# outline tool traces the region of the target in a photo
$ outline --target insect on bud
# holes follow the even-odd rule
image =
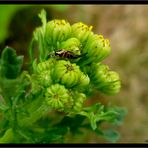
[[[65,50],[73,52],[73,54],[78,55],[80,55],[81,54],[80,49],[81,48],[80,45],[80,41],[76,38],[69,38],[69,39],[61,43],[60,47],[61,49],[65,49]]]

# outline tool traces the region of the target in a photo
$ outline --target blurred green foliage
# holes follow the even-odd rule
[[[2,43],[9,35],[9,31],[8,29],[11,21],[16,12],[27,7],[32,7],[36,5],[0,5],[0,15],[1,13],[0,20],[0,43]],[[45,5],[41,5],[39,6],[50,7],[52,9],[54,9],[58,11],[65,11],[67,10],[69,6],[67,5],[49,5],[43,6]]]
[[[8,28],[12,18],[17,11],[26,7],[28,6],[26,5],[0,5],[0,15],[1,13],[0,22],[0,44],[3,40],[4,42],[4,39],[8,37]]]

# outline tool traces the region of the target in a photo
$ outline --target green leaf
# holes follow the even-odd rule
[[[0,138],[0,143],[9,143],[13,142],[14,138],[13,130],[11,128],[7,130],[3,136],[3,137]]]
[[[46,16],[47,15],[45,10],[44,9],[40,11],[42,12],[38,15],[42,22],[43,26],[43,33],[45,33],[46,25],[47,21]]]
[[[128,110],[125,108],[119,107],[115,107],[114,110],[118,113],[116,117],[116,119],[114,123],[114,125],[121,125],[123,123],[126,113],[127,115]]]
[[[1,70],[0,75],[3,77],[5,77],[9,79],[13,79],[17,78],[21,71],[21,69],[23,62],[23,56],[18,56],[17,57],[16,52],[13,48],[7,47],[2,51],[1,60]]]
[[[42,134],[38,135],[38,139],[39,143],[45,143],[43,144],[48,143],[48,144],[51,143],[64,143],[64,137],[63,137],[67,132],[67,128],[63,127],[65,128],[58,128],[52,127],[52,128],[47,130]]]
[[[45,60],[48,54],[48,49],[51,50],[47,45],[44,38],[45,34],[46,26],[47,22],[46,15],[47,15],[45,10],[43,8],[40,13],[38,15],[41,20],[42,24],[42,26],[35,29],[35,31],[33,33],[33,37],[30,43],[29,48],[30,64],[32,65],[36,57],[35,56],[35,52],[33,51],[37,49],[34,49],[34,45],[37,44],[38,46],[38,57],[37,57],[39,60],[41,62]]]
[[[73,117],[69,117],[65,116],[61,122],[59,123],[59,127],[62,127],[60,128],[67,127],[71,129],[69,130],[73,133],[71,134],[76,134],[81,133],[79,130],[80,127],[82,127],[82,124],[85,118],[86,117],[79,115],[77,115]]]
[[[120,136],[119,132],[115,131],[114,129],[110,128],[106,130],[102,130],[98,128],[95,130],[95,132],[97,135],[102,137],[108,141],[114,143],[118,141],[120,137]]]
[[[117,142],[119,140],[120,136],[119,132],[116,131],[112,129],[108,129],[108,130],[103,131],[103,137],[107,140],[113,143]]]
[[[17,11],[26,7],[29,7],[29,5],[0,5],[0,15],[1,13],[0,22],[0,43],[4,41],[9,35],[9,31],[8,29],[11,21],[13,17]]]
[[[0,101],[0,110],[5,111],[9,109],[9,107],[4,104]]]
[[[97,127],[97,123],[103,122],[106,121],[104,122],[109,122],[114,123],[116,119],[118,112],[112,108],[108,108],[106,107],[105,109],[104,105],[103,105],[99,103],[98,103],[96,104],[95,104],[89,107],[83,109],[83,111],[82,111],[78,114],[85,116],[89,119],[92,129],[95,130]]]

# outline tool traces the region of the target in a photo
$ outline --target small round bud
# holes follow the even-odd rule
[[[89,76],[84,74],[85,73],[81,72],[81,75],[78,83],[76,87],[76,89],[78,89],[80,91],[85,91],[88,86],[90,82],[90,80]]]
[[[59,60],[56,64],[52,74],[52,77],[55,83],[60,83],[64,85],[69,88],[70,88],[76,85],[78,82],[80,78],[81,74],[81,72],[78,65],[74,64],[76,63],[73,64],[68,61],[63,60]]]
[[[91,79],[94,84],[97,84],[105,81],[109,70],[109,67],[106,65],[99,63],[95,64],[93,64],[91,65],[91,69],[90,73],[91,71],[90,75]]]
[[[53,84],[55,85],[52,85],[46,89],[45,97],[48,105],[52,107],[52,108],[57,110],[62,111],[66,108],[68,108],[69,110],[69,108],[72,104],[72,100],[70,94],[66,88],[62,85],[58,84]]]
[[[51,70],[54,66],[56,61],[54,60],[56,59],[50,58],[49,59],[43,62],[40,62],[36,67],[36,72],[39,73],[40,73],[47,70]]]
[[[50,21],[47,23],[45,34],[45,38],[48,44],[51,45],[57,45],[57,42],[61,42],[66,40],[71,34],[71,27],[69,23],[64,20],[55,20],[57,19]]]
[[[101,91],[106,94],[111,95],[113,95],[119,92],[121,87],[121,84],[118,73],[117,73],[113,71],[109,71],[107,76],[106,83],[105,85],[100,88],[100,92]]]
[[[90,77],[92,81],[92,82],[98,90],[102,91],[103,93],[110,94],[110,95],[113,94],[117,94],[115,93],[119,92],[120,88],[120,81],[118,73],[117,73],[113,71],[109,71],[109,67],[106,65],[104,65],[100,63],[96,64],[95,63],[92,67],[92,71],[93,71],[90,75]]]
[[[51,75],[51,71],[49,70],[45,70],[47,71],[43,71],[39,74],[38,75],[38,81],[41,86],[47,87],[51,85],[52,83],[52,79],[50,73]]]
[[[83,93],[76,92],[72,95],[74,95],[74,104],[72,110],[76,112],[82,111],[80,110],[82,109],[85,99],[86,101],[86,95]]]
[[[91,31],[93,27],[91,26],[89,27],[85,24],[81,22],[79,22],[72,25],[72,36],[73,36],[77,38],[82,42],[80,43],[83,43],[87,40],[89,36],[92,32]]]

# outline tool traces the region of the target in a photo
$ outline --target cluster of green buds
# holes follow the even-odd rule
[[[40,15],[43,23],[43,26],[36,30],[42,32],[40,33],[35,32],[34,35],[36,35],[34,38],[41,44],[39,47],[43,46],[42,47],[42,52],[40,48],[38,57],[33,59],[32,64],[33,69],[33,73],[31,77],[32,85],[32,93],[37,93],[41,91],[44,93],[44,97],[46,102],[49,106],[55,110],[65,112],[69,114],[75,112],[79,112],[83,107],[85,101],[87,97],[86,93],[90,88],[95,89],[104,93],[110,95],[116,94],[120,89],[120,79],[118,74],[113,71],[109,71],[108,66],[101,63],[101,61],[109,55],[111,50],[109,40],[104,38],[102,35],[94,34],[92,30],[92,26],[88,26],[81,22],[76,23],[72,25],[68,22],[64,20],[52,20],[48,22],[45,21],[46,19],[45,11],[42,11]],[[36,36],[39,34],[41,36]],[[40,56],[44,54],[44,56]]]

